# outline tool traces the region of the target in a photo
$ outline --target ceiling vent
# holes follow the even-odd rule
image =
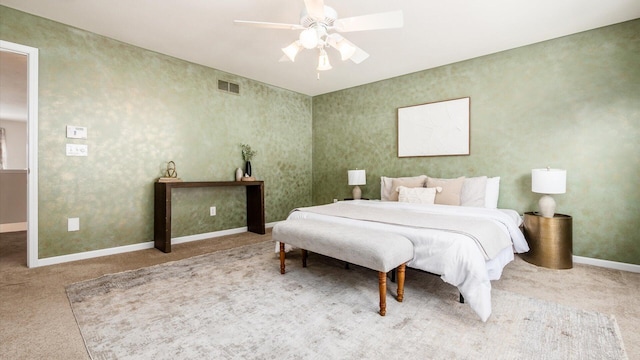
[[[218,90],[219,90],[239,95],[240,91],[239,85],[234,83],[229,82],[222,80],[218,80]]]

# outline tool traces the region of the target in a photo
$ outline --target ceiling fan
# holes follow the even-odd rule
[[[274,29],[303,30],[299,33],[299,38],[286,47],[281,49],[285,55],[280,61],[294,61],[297,55],[304,49],[318,49],[319,54],[317,71],[332,69],[326,50],[327,47],[332,47],[340,52],[342,60],[350,60],[357,64],[368,58],[369,54],[364,51],[338,33],[383,29],[398,28],[403,27],[403,16],[402,11],[395,11],[338,19],[337,12],[331,7],[324,5],[324,0],[304,0],[305,8],[302,12],[299,24],[274,23],[270,22],[235,20],[234,24]]]

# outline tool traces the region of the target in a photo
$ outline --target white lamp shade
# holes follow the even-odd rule
[[[365,170],[348,170],[348,185],[366,185],[366,174]]]
[[[545,168],[546,169],[532,169],[532,192],[544,194],[562,194],[566,192],[566,170]]]

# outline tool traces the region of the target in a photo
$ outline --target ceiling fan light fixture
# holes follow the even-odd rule
[[[303,49],[303,47],[300,43],[300,41],[296,41],[284,48],[282,48],[282,50],[287,57],[293,62],[295,61],[295,58],[299,52]]]
[[[329,61],[329,59],[328,55],[324,49],[321,49],[318,61],[318,65],[317,70],[319,71],[323,71],[332,69],[332,67]]]
[[[299,38],[299,40],[302,46],[307,49],[312,49],[317,47],[319,42],[317,31],[316,32],[315,28],[311,27],[311,28],[306,29],[301,32]]]
[[[299,24],[276,23],[257,21],[234,20],[234,24],[276,29],[300,30],[298,39],[286,47],[281,49],[285,53],[278,61],[294,61],[298,53],[305,49],[318,49],[319,53],[317,71],[328,70],[332,68],[326,51],[326,47],[332,47],[339,52],[343,61],[350,60],[357,65],[368,58],[370,55],[338,33],[345,32],[353,32],[384,29],[401,28],[404,24],[402,11],[396,11],[343,18],[339,19],[336,10],[324,4],[325,0],[305,0]]]
[[[338,43],[337,43],[336,47],[340,53],[341,54],[341,58],[343,61],[349,59],[354,55],[356,51],[356,47],[352,45],[346,41],[342,41]]]

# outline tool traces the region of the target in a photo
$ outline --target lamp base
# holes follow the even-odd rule
[[[353,189],[352,194],[354,200],[358,200],[361,199],[362,192],[358,185],[355,185]]]
[[[544,217],[547,218],[553,218],[555,213],[556,206],[556,202],[555,201],[551,196],[547,195],[543,195],[540,199],[538,203],[539,209],[540,214]]]

